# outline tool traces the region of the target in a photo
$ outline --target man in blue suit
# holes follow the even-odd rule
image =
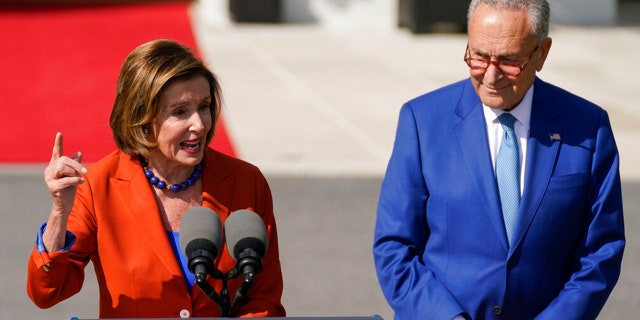
[[[468,16],[468,43],[464,59],[470,70],[470,78],[450,85],[407,102],[401,109],[394,147],[382,186],[378,207],[373,249],[376,269],[383,293],[394,311],[396,319],[476,319],[595,319],[603,306],[618,279],[625,242],[618,153],[607,113],[598,106],[539,79],[536,75],[542,68],[552,43],[548,36],[549,6],[546,0],[472,0]]]

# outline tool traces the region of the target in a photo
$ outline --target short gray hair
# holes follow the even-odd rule
[[[472,15],[480,4],[486,4],[495,9],[516,10],[525,10],[529,12],[531,27],[539,42],[547,38],[549,33],[550,6],[547,0],[471,0],[467,15],[468,25]]]

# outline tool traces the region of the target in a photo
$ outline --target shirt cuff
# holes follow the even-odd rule
[[[46,228],[47,224],[46,222],[41,225],[42,226],[38,229],[36,241],[36,246],[38,253],[48,252],[47,251],[43,242],[42,236]],[[67,230],[66,233],[65,240],[65,244],[63,248],[57,251],[69,251],[72,246],[75,242],[76,241],[76,237],[74,234]]]

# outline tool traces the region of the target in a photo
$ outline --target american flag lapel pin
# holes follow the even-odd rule
[[[561,141],[561,135],[558,133],[549,133],[549,138],[553,141]]]

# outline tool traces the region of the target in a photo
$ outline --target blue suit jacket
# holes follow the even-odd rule
[[[606,112],[594,104],[540,80],[535,80],[524,187],[514,245],[508,246],[491,159],[481,102],[468,79],[408,101],[401,110],[394,148],[382,186],[379,200],[373,250],[376,269],[383,292],[396,314],[396,319],[451,319],[462,311],[475,319],[595,319],[618,279],[625,241],[624,234],[618,152]]]

